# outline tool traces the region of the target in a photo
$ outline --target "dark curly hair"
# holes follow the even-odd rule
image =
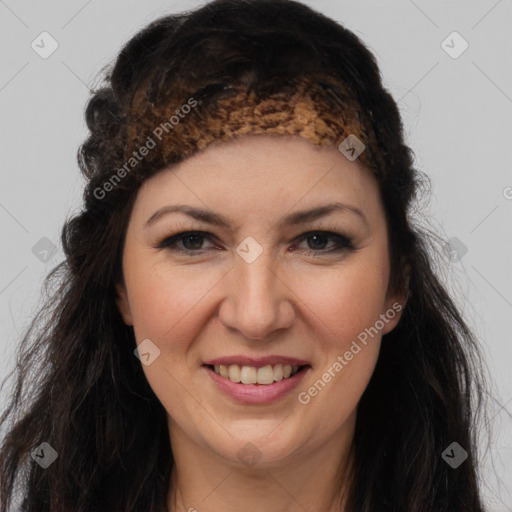
[[[78,152],[79,167],[87,180],[82,211],[65,222],[61,238],[66,259],[52,270],[45,282],[47,299],[23,337],[18,359],[14,392],[0,419],[6,431],[0,450],[0,512],[6,512],[18,491],[22,496],[24,512],[165,512],[173,460],[164,408],[151,389],[136,358],[133,328],[124,324],[115,303],[117,286],[122,280],[122,254],[125,232],[137,191],[143,181],[179,159],[175,156],[144,161],[109,193],[99,198],[97,191],[125,160],[135,100],[143,96],[151,106],[169,103],[169,90],[184,101],[192,96],[199,104],[189,117],[207,116],[230,87],[244,86],[262,95],[289,87],[302,77],[318,77],[318,87],[326,89],[329,77],[345,85],[373,129],[382,167],[373,169],[383,198],[389,230],[392,286],[409,294],[399,325],[383,338],[376,369],[358,405],[354,442],[355,465],[347,510],[355,512],[482,512],[478,481],[475,426],[484,404],[483,365],[478,344],[436,273],[430,233],[413,224],[410,213],[422,182],[421,174],[413,168],[413,153],[405,144],[397,103],[383,87],[375,57],[353,33],[310,8],[292,0],[216,0],[196,10],[155,20],[132,38],[104,73],[104,81],[89,100],[85,115],[90,134]],[[47,442],[59,453],[58,461],[45,471],[31,460],[30,454],[41,442]],[[454,440],[468,452],[468,459],[455,471],[440,456]]]

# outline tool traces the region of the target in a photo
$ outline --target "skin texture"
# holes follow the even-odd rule
[[[348,450],[353,438],[357,404],[371,377],[378,356],[381,335],[393,330],[399,319],[399,313],[355,355],[308,404],[299,403],[298,394],[312,386],[349,349],[353,341],[398,302],[404,305],[403,298],[388,296],[389,266],[386,220],[376,180],[358,161],[349,161],[335,147],[315,146],[297,136],[247,135],[232,141],[214,144],[199,153],[147,180],[139,190],[129,222],[123,256],[124,286],[119,288],[118,306],[126,324],[133,325],[137,344],[148,338],[161,350],[158,358],[143,369],[152,388],[168,413],[171,444],[176,463],[169,498],[169,511],[254,511],[271,509],[275,511],[335,511],[339,500],[337,478],[349,464]],[[202,364],[208,359],[235,354],[259,357],[271,354],[305,359],[312,365],[299,387],[272,404],[240,405],[218,390]],[[161,207],[184,204],[213,211],[230,220],[231,228],[209,225],[179,213],[167,213],[145,227],[147,220]],[[279,226],[279,220],[290,214],[336,201],[359,209],[366,218],[345,209],[297,226]],[[197,251],[189,255],[156,246],[168,236],[187,231],[205,231],[213,235],[185,246]],[[310,231],[330,231],[350,238],[356,249],[327,253],[336,246],[337,238],[299,238]],[[248,264],[235,250],[250,235],[264,250],[254,262]],[[255,465],[244,464],[236,454],[249,442],[258,448],[260,458]],[[183,240],[175,246],[184,249]]]

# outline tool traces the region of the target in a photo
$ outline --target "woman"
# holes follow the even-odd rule
[[[23,342],[16,391],[1,420],[12,420],[0,453],[1,512],[6,511],[17,483],[24,497],[24,511],[172,511],[265,510],[288,511],[483,511],[478,486],[475,423],[482,396],[478,345],[434,271],[428,238],[407,217],[420,182],[404,139],[397,105],[383,87],[374,57],[353,33],[298,2],[283,0],[216,0],[196,11],[155,21],[129,41],[87,106],[86,119],[91,133],[79,152],[79,165],[88,180],[82,212],[66,222],[61,237],[67,259],[48,276],[56,288]],[[26,387],[33,384],[29,402]]]

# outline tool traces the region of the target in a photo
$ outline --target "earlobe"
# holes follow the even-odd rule
[[[404,273],[404,283],[401,290],[391,295],[388,295],[385,306],[385,310],[381,316],[385,322],[385,326],[382,330],[383,335],[392,331],[398,324],[402,315],[410,294],[409,288],[410,278],[410,265],[406,263]]]
[[[389,297],[386,301],[386,305],[385,310],[381,316],[385,324],[384,328],[382,330],[382,335],[387,334],[393,330],[399,323],[407,302],[409,293],[407,286],[403,292]]]
[[[116,305],[122,317],[125,324],[128,325],[133,325],[132,317],[126,290],[124,285],[118,285],[116,288],[117,294]]]
[[[382,335],[388,334],[390,332],[397,326],[399,322],[405,307],[406,300],[407,299],[403,298],[387,301],[386,309],[381,316],[381,318],[385,324],[382,330]]]

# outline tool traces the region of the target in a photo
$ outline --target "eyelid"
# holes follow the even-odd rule
[[[344,250],[352,251],[356,250],[352,236],[340,233],[338,226],[326,226],[322,229],[312,229],[302,233],[293,239],[290,243],[295,245],[317,234],[322,235],[331,240],[334,240],[334,247],[329,249],[293,249],[308,254],[320,255],[337,254]],[[175,230],[173,234],[168,235],[159,241],[154,247],[158,249],[167,249],[174,252],[189,255],[200,255],[214,248],[208,248],[194,249],[178,248],[178,244],[184,240],[187,236],[198,235],[204,240],[208,240],[213,243],[218,239],[215,235],[207,231],[196,229],[186,229],[184,230]]]
[[[336,238],[340,240],[348,247],[353,246],[351,238],[347,236],[340,233],[335,232],[331,230],[311,230],[299,236],[296,240],[301,241],[306,239],[314,235],[319,234],[327,237],[328,238]]]
[[[174,234],[166,236],[160,241],[156,243],[155,248],[160,249],[166,249],[173,250],[172,247],[174,247],[182,240],[188,236],[194,235],[198,235],[202,237],[206,240],[214,241],[216,237],[212,234],[208,232],[200,230],[187,230],[183,231],[179,230]],[[175,252],[188,253],[199,253],[205,249],[194,250],[180,249],[175,249],[174,248]]]

